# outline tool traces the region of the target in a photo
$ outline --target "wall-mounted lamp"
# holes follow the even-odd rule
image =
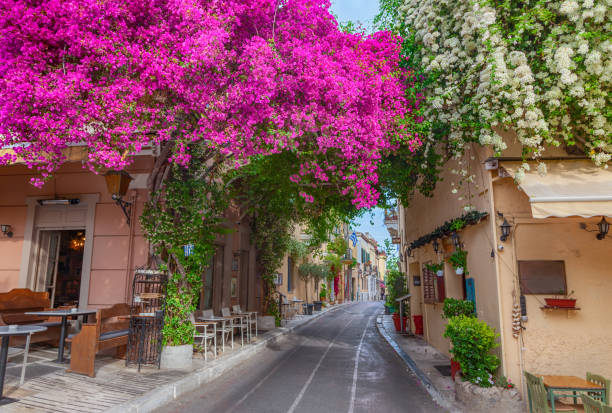
[[[460,239],[458,234],[456,233],[458,232],[453,231],[451,234],[451,238],[455,249],[460,249],[461,245]]]
[[[108,190],[112,195],[112,199],[119,205],[125,215],[128,226],[130,225],[130,219],[132,204],[132,202],[123,200],[123,196],[125,196],[132,178],[126,171],[109,171],[104,175]]]
[[[580,228],[586,231],[591,232],[597,232],[596,237],[599,240],[604,240],[606,237],[609,231],[610,225],[605,219],[606,218],[602,216],[602,217],[601,221],[597,224],[598,229],[596,230],[591,230],[587,229],[587,224],[585,223],[580,223]]]
[[[433,249],[435,253],[438,253],[439,249],[439,243],[436,238],[432,243]]]
[[[508,238],[510,234],[511,226],[508,222],[506,218],[500,226],[501,230],[501,234],[500,239],[504,243]]]
[[[412,249],[411,248],[407,248],[406,252],[406,256],[409,257],[413,257]]]
[[[597,240],[602,240],[605,238],[609,231],[610,224],[606,221],[604,217],[602,217],[601,221],[597,224],[598,226],[599,232],[596,236]]]
[[[3,235],[9,238],[11,238],[13,235],[12,229],[11,225],[7,224],[0,224],[0,229]]]

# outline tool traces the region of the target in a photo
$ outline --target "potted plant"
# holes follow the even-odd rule
[[[560,290],[559,294],[552,298],[545,298],[546,305],[550,307],[569,308],[575,308],[576,304],[576,298],[571,298],[574,292],[573,290],[568,294],[564,294],[564,292]]]
[[[466,270],[467,264],[466,265],[467,257],[467,251],[462,250],[458,249],[448,258],[448,262],[452,265],[455,270],[457,275],[468,274]]]
[[[406,284],[406,276],[401,272],[397,270],[392,270],[388,272],[387,281],[387,299],[386,303],[388,307],[394,307],[398,305],[396,299],[403,296],[407,293]],[[397,331],[401,331],[403,326],[404,331],[405,329],[408,317],[405,314],[400,322],[400,315],[398,311],[394,311],[392,316],[395,327]]]
[[[427,268],[431,271],[435,273],[439,277],[443,277],[444,275],[444,265],[443,263],[439,263],[437,264],[427,264],[426,267]]]
[[[442,318],[449,320],[453,317],[464,316],[471,317],[475,317],[474,304],[472,301],[452,298],[447,298],[444,300]],[[456,375],[461,369],[460,363],[453,358],[451,358],[451,376],[454,381]]]

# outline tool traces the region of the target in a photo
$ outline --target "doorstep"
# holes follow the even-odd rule
[[[153,367],[144,366],[139,374],[136,368],[125,367],[125,361],[103,356],[96,357],[96,377],[92,378],[78,374],[66,373],[67,365],[59,365],[51,361],[56,357],[57,349],[37,346],[31,350],[28,362],[26,380],[23,386],[18,387],[18,377],[21,365],[21,355],[9,356],[5,389],[5,396],[17,399],[14,403],[3,405],[0,409],[3,413],[79,412],[84,411],[95,413],[142,413],[152,411],[209,381],[214,379],[277,341],[297,328],[310,322],[327,313],[345,305],[340,304],[325,308],[321,311],[309,316],[302,316],[289,322],[287,326],[259,334],[252,342],[241,347],[239,338],[235,343],[233,351],[226,346],[226,351],[217,358],[205,361],[198,355],[194,355],[193,367],[190,371],[172,370],[159,370]]]
[[[412,371],[437,403],[453,412],[462,412],[463,408],[456,400],[455,384],[450,375],[450,361],[448,357],[438,351],[419,336],[399,334],[395,329],[391,315],[380,315],[377,320],[377,326],[380,333],[389,343],[394,350]],[[448,366],[448,375],[443,374],[437,367]]]

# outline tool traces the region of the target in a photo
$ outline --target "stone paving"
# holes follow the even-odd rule
[[[227,345],[224,352],[214,361],[210,356],[207,363],[200,355],[195,355],[192,369],[188,371],[172,370],[159,370],[155,367],[143,366],[140,373],[133,367],[126,367],[124,360],[115,359],[111,356],[97,356],[96,361],[96,377],[92,378],[85,376],[66,372],[67,364],[62,365],[53,361],[57,356],[57,348],[40,345],[32,345],[28,359],[25,381],[21,387],[19,381],[23,357],[21,349],[10,348],[5,385],[4,396],[18,400],[16,402],[0,406],[0,411],[4,413],[81,412],[95,413],[117,408],[139,398],[161,387],[187,378],[195,372],[206,370],[208,364],[216,368],[232,355],[243,352],[253,354],[247,350],[258,343],[265,342],[284,333],[290,332],[293,328],[319,316],[321,313],[311,316],[299,316],[287,322],[284,328],[266,332],[260,331],[258,337],[253,336],[252,344],[245,344],[242,348],[238,336],[233,350]]]

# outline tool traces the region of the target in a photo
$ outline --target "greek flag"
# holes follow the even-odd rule
[[[355,247],[358,241],[357,236],[355,232],[354,232],[349,236],[349,240],[353,242],[353,247]]]

